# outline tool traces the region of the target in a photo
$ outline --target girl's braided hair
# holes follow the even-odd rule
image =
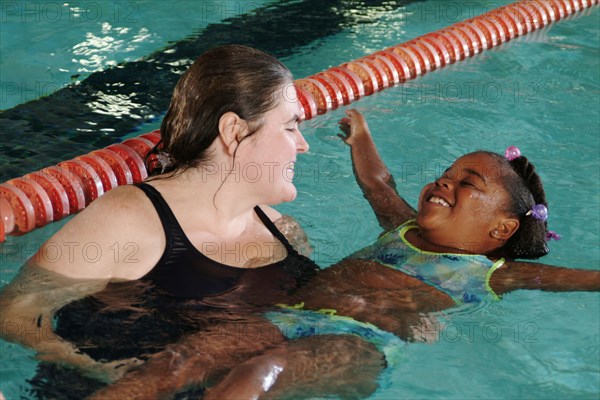
[[[509,202],[506,210],[520,219],[520,225],[517,231],[511,236],[500,250],[502,256],[508,259],[537,259],[549,253],[549,249],[546,241],[547,223],[526,214],[537,204],[542,204],[547,207],[547,200],[541,180],[535,169],[534,165],[524,156],[520,156],[509,161],[504,157],[496,153],[484,152],[494,157],[502,165],[501,181],[509,196]]]

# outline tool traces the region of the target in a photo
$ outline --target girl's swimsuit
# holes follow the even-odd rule
[[[504,258],[494,262],[483,255],[440,253],[422,251],[407,241],[405,237],[407,231],[418,228],[414,220],[410,220],[380,238],[373,244],[353,254],[348,258],[373,260],[383,265],[399,270],[432,286],[449,295],[457,304],[474,302],[478,302],[487,297],[498,298],[489,285],[489,280],[493,272],[504,264]]]
[[[355,335],[375,345],[378,350],[383,353],[389,366],[394,365],[399,361],[401,353],[399,351],[405,342],[393,334],[383,330],[372,324],[358,321],[350,317],[336,315],[334,310],[315,311],[302,309],[302,303],[292,307],[282,305],[282,311],[272,311],[265,313],[265,317],[279,329],[286,338],[291,339],[317,335]]]
[[[483,255],[437,253],[420,250],[408,242],[405,237],[406,232],[417,227],[414,220],[410,220],[380,238],[373,244],[353,254],[348,258],[374,260],[381,264],[398,270],[437,288],[452,297],[457,304],[479,302],[486,298],[498,299],[489,285],[489,280],[493,272],[504,263],[503,259],[493,262]],[[279,328],[286,337],[292,339],[304,336],[328,334],[355,334],[372,343],[384,354],[389,365],[397,363],[400,358],[400,350],[404,342],[396,336],[369,323],[360,322],[348,317],[334,315],[336,310],[311,311],[302,309],[302,304],[293,307],[283,306],[283,310],[266,313],[266,317]]]

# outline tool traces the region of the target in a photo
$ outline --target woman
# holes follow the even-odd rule
[[[37,350],[41,359],[76,366],[93,375],[111,379],[123,372],[114,368],[124,362],[99,363],[75,345],[58,336],[52,327],[52,316],[64,305],[93,294],[109,308],[116,287],[129,282],[145,282],[165,298],[194,299],[196,312],[210,313],[276,302],[310,278],[318,267],[294,248],[306,249],[306,237],[296,222],[273,209],[271,205],[294,200],[297,194],[292,179],[297,155],[307,152],[308,145],[298,129],[300,108],[285,95],[293,86],[291,73],[281,62],[263,52],[243,46],[232,45],[210,49],[196,60],[178,82],[170,106],[162,123],[158,157],[162,162],[159,172],[138,186],[119,187],[98,199],[50,238],[26,264],[18,276],[0,292],[2,339],[19,343]],[[122,335],[113,331],[110,336]]]

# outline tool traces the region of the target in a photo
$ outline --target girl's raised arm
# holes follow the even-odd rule
[[[373,141],[367,124],[361,113],[356,110],[351,109],[346,112],[348,116],[343,118],[340,122],[340,129],[345,133],[338,135],[350,146],[354,172],[357,182],[375,213],[381,227],[386,231],[391,230],[410,219],[416,217],[416,212],[397,192],[394,180],[381,158]]]

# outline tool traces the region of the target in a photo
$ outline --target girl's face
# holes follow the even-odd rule
[[[300,111],[299,104],[294,96],[286,96],[285,89],[294,90],[290,83],[274,94],[279,97],[277,106],[264,115],[259,129],[251,138],[241,141],[236,164],[239,160],[240,178],[251,184],[253,193],[260,197],[259,204],[276,204],[286,201],[293,201],[298,193],[292,181],[294,176],[294,166],[298,154],[307,152],[309,147],[298,127]]]
[[[426,185],[421,191],[418,207],[417,222],[422,236],[430,243],[470,253],[487,254],[503,245],[503,241],[498,239],[498,231],[503,229],[503,223],[509,216],[505,209],[508,202],[508,194],[502,184],[502,169],[499,163],[491,156],[481,153],[473,153],[461,157],[434,182]]]

